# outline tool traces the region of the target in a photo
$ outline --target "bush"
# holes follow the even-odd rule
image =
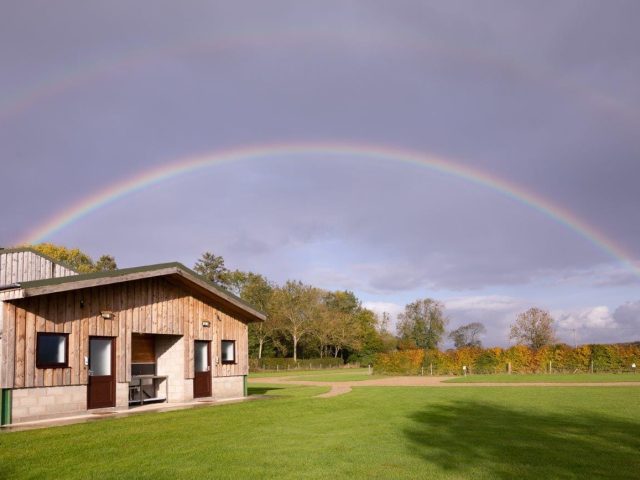
[[[387,374],[416,375],[420,373],[425,355],[425,350],[404,350],[388,353],[378,354],[375,361],[375,373]]]
[[[589,372],[593,363],[593,372],[620,372],[631,371],[631,363],[640,364],[640,344],[584,345],[574,348],[562,343],[534,350],[522,345],[516,345],[505,350],[498,347],[484,349],[469,347],[445,351],[412,349],[377,355],[374,364],[375,373],[415,375],[423,371],[427,374],[442,375],[462,375],[465,364],[470,374],[487,374],[508,372],[509,363],[513,374],[529,373],[558,373]]]

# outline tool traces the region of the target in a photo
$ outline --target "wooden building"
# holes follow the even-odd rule
[[[155,401],[184,402],[200,397],[218,399],[246,396],[246,376],[248,372],[248,322],[264,321],[264,315],[233,295],[206,281],[178,262],[106,272],[50,277],[4,275],[12,281],[0,287],[0,330],[2,335],[0,353],[3,422],[7,424],[72,414],[96,408],[125,408]],[[30,271],[12,262],[12,271]],[[56,269],[48,266],[41,271],[55,273]]]

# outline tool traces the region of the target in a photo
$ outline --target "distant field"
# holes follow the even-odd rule
[[[584,373],[580,374],[518,374],[472,375],[457,377],[444,381],[450,383],[535,383],[539,382],[550,383],[593,383],[616,382],[640,382],[640,374],[628,373],[615,374],[609,373],[601,373],[589,374]]]
[[[250,393],[271,396],[275,399],[151,414],[24,432],[0,432],[0,477],[4,479],[75,479],[98,478],[102,480],[129,478],[154,480],[175,479],[386,479],[532,479],[637,479],[640,469],[640,388],[631,386],[611,388],[602,387],[440,388],[391,387],[356,387],[351,393],[331,398],[310,398],[329,389],[268,383],[250,386]]]

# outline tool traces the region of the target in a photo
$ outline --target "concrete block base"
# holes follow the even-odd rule
[[[16,389],[12,391],[12,423],[18,423],[26,421],[38,420],[86,412],[87,402],[87,387],[83,385],[75,386],[47,387]]]
[[[230,377],[214,377],[212,386],[213,392],[213,397],[217,400],[236,398],[240,398],[244,396],[244,376],[232,376]]]

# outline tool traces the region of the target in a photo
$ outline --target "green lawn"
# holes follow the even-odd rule
[[[349,394],[327,399],[309,398],[327,388],[252,384],[251,392],[271,396],[275,399],[142,415],[49,429],[0,434],[0,478],[190,479],[203,478],[230,479],[245,478],[312,479],[372,478],[485,479],[598,478],[637,479],[640,466],[640,387],[474,388],[357,387]]]
[[[338,368],[334,369],[301,370],[286,370],[263,372],[250,373],[249,378],[258,378],[281,377],[289,376],[293,377],[312,376],[320,376],[328,378],[332,378],[335,377],[337,381],[344,376],[353,376],[355,375],[360,377],[368,375],[368,368]],[[326,381],[334,381],[334,379]]]
[[[299,377],[291,377],[291,380],[317,381],[324,382],[342,382],[359,381],[377,379],[386,377],[382,375],[370,375],[367,373],[352,373],[346,372],[339,375],[307,375]]]
[[[385,377],[381,375],[369,375],[367,368],[342,368],[340,369],[304,370],[294,370],[274,372],[266,372],[250,373],[250,378],[288,377],[292,380],[317,381],[326,382],[335,382],[358,381],[376,379]]]
[[[487,382],[498,383],[533,383],[537,382],[554,383],[591,383],[614,382],[640,382],[640,374],[630,373],[623,373],[619,374],[609,373],[596,373],[592,374],[583,373],[579,374],[519,374],[471,375],[452,378],[445,381],[451,383],[483,383]]]

